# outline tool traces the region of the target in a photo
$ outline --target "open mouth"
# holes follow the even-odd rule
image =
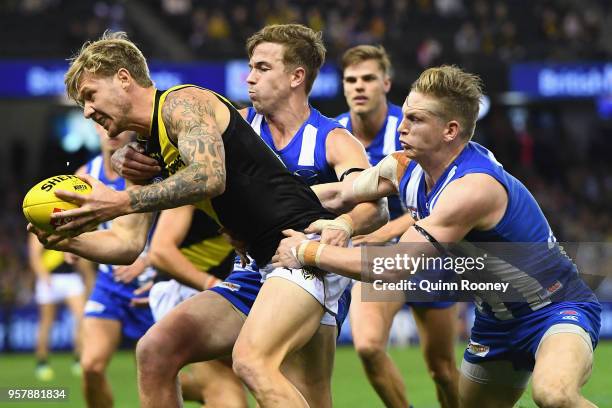
[[[105,117],[100,116],[94,119],[96,123],[98,123],[100,126],[105,127],[106,119]]]

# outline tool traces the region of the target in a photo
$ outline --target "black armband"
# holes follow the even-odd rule
[[[343,172],[339,179],[339,181],[343,181],[344,178],[350,174],[356,172],[360,172],[366,170],[362,168],[350,168]]]
[[[447,251],[444,248],[437,240],[422,227],[417,224],[414,224],[413,227],[434,246],[439,253],[443,255],[448,255]]]

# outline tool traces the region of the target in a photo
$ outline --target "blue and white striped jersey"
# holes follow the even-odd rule
[[[504,216],[494,228],[486,231],[471,230],[460,245],[467,251],[494,247],[485,243],[508,243],[502,252],[488,253],[486,273],[497,281],[510,283],[511,298],[522,300],[515,302],[502,301],[495,292],[489,291],[477,294],[477,306],[480,312],[501,320],[507,320],[526,315],[553,302],[565,300],[578,301],[596,301],[594,294],[578,276],[577,268],[557,242],[545,217],[535,199],[523,184],[507,172],[488,149],[474,142],[469,142],[456,159],[450,164],[428,193],[424,171],[414,160],[409,163],[399,181],[400,196],[404,204],[416,219],[424,219],[434,209],[442,192],[451,182],[468,174],[477,173],[488,174],[500,183],[508,192],[508,205]]]
[[[275,147],[271,133],[263,115],[257,113],[251,106],[248,110],[247,121],[292,173],[300,177],[310,186],[318,184],[338,181],[335,171],[327,162],[325,145],[329,133],[334,129],[342,127],[338,122],[323,115],[316,109],[310,107],[311,112],[309,117],[301,126],[287,146],[279,150]]]
[[[370,164],[373,166],[377,165],[383,158],[392,153],[402,149],[399,140],[399,134],[397,129],[402,119],[402,114],[401,107],[390,103],[388,103],[387,119],[369,146],[365,148]],[[402,208],[400,198],[396,196],[391,196],[388,200],[390,219],[396,219],[406,211]],[[348,130],[352,133],[353,131],[350,116],[350,112],[344,112],[335,118]]]

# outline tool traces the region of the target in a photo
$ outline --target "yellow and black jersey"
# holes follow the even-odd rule
[[[74,272],[74,268],[72,266],[65,262],[63,252],[47,249],[43,249],[42,255],[42,263],[46,270],[53,274],[68,273]]]
[[[259,265],[266,265],[274,254],[279,242],[283,237],[281,231],[288,228],[302,230],[315,220],[324,218],[329,219],[335,216],[323,208],[317,197],[303,181],[292,175],[228,100],[219,95],[215,94],[230,110],[230,121],[222,136],[225,153],[226,183],[224,194],[195,204],[221,225],[230,230],[239,239],[247,243],[248,252]],[[146,152],[158,161],[163,170],[163,177],[169,177],[185,166],[175,143],[168,137],[161,113],[162,107],[168,94],[179,89],[195,85],[181,85],[165,91],[157,91],[152,118],[151,134],[146,145]]]
[[[191,263],[201,270],[211,274],[223,280],[232,272],[235,255],[233,248],[225,238],[218,233],[219,227],[217,223],[201,210],[196,209],[193,213],[191,225],[183,241],[179,246],[180,250]]]

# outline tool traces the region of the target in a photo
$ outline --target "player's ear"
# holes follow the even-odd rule
[[[295,88],[302,84],[306,79],[306,71],[304,67],[298,66],[293,70],[291,80],[291,85],[294,89]]]
[[[390,76],[386,75],[385,75],[383,80],[383,84],[385,93],[387,93],[390,91],[391,85],[391,80]]]
[[[450,120],[452,121],[447,122],[445,127],[444,134],[444,139],[449,142],[461,136],[460,135],[461,126],[459,122],[455,120]]]
[[[128,70],[124,68],[120,68],[117,72],[117,77],[119,80],[123,88],[125,89],[130,85],[131,81],[131,75],[129,71]]]

